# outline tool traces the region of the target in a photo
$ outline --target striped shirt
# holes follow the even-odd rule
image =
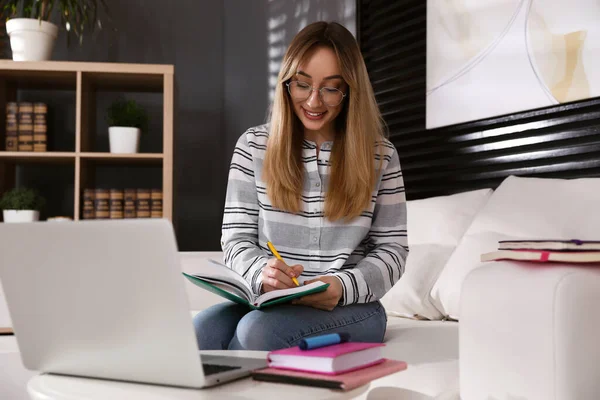
[[[324,217],[324,200],[328,187],[332,141],[321,144],[318,157],[316,144],[307,140],[303,141],[304,185],[301,200],[301,211],[296,214],[274,208],[266,194],[266,185],[262,178],[262,169],[268,138],[267,124],[247,130],[238,140],[231,161],[222,228],[222,245],[225,264],[243,276],[250,284],[255,293],[260,293],[262,278],[262,270],[268,259],[273,258],[266,244],[270,240],[288,265],[301,264],[305,270],[299,278],[301,282],[322,275],[333,275],[340,279],[343,287],[343,293],[340,305],[371,302],[379,299],[396,283],[403,273],[408,251],[406,226],[407,222],[405,192],[399,159],[395,148],[389,141],[384,140],[382,170],[369,207],[360,216],[349,222],[331,221]]]

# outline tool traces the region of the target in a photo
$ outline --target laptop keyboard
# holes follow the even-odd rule
[[[205,376],[206,375],[211,375],[217,373],[233,370],[240,369],[242,368],[239,366],[226,366],[222,365],[212,364],[202,363]]]

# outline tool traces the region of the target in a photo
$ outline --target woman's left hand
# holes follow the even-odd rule
[[[330,285],[325,291],[301,297],[292,301],[292,304],[310,306],[319,309],[330,311],[334,309],[338,304],[342,296],[343,287],[339,279],[333,276],[322,276],[315,279],[305,281],[304,284],[309,284],[313,282],[321,281]]]

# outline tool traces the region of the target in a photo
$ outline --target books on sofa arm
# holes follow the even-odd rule
[[[306,386],[327,388],[348,391],[366,384],[374,380],[407,369],[407,362],[385,359],[381,363],[368,367],[337,375],[328,375],[313,373],[287,370],[276,368],[268,368],[252,371],[253,380],[301,385]]]
[[[202,288],[234,302],[246,305],[253,309],[258,309],[278,304],[285,303],[297,298],[326,290],[329,284],[322,282],[315,282],[294,288],[277,290],[258,295],[254,294],[248,282],[240,275],[226,266],[213,260],[209,260],[202,264],[198,272],[191,274],[183,272],[183,275],[194,284]]]
[[[333,375],[343,373],[373,365],[384,361],[381,351],[382,343],[350,342],[346,342],[309,350],[301,350],[298,346],[269,352],[267,358],[269,367]]]
[[[561,262],[584,263],[593,263],[600,262],[600,251],[586,251],[572,252],[556,251],[534,250],[499,250],[482,254],[481,259],[482,262],[488,261],[511,260],[545,262]]]
[[[545,239],[541,240],[500,240],[498,250],[516,250],[523,249],[538,250],[577,251],[600,250],[600,241],[582,240],[575,239],[567,240],[562,240]]]

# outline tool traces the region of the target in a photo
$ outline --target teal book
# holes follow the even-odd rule
[[[321,292],[326,290],[329,284],[319,281],[293,288],[277,290],[258,295],[255,294],[247,281],[240,275],[226,266],[213,260],[209,260],[200,266],[199,271],[192,274],[183,272],[183,275],[194,284],[202,288],[236,303],[243,304],[252,309],[259,309],[280,304],[287,303],[294,299],[311,294]]]

